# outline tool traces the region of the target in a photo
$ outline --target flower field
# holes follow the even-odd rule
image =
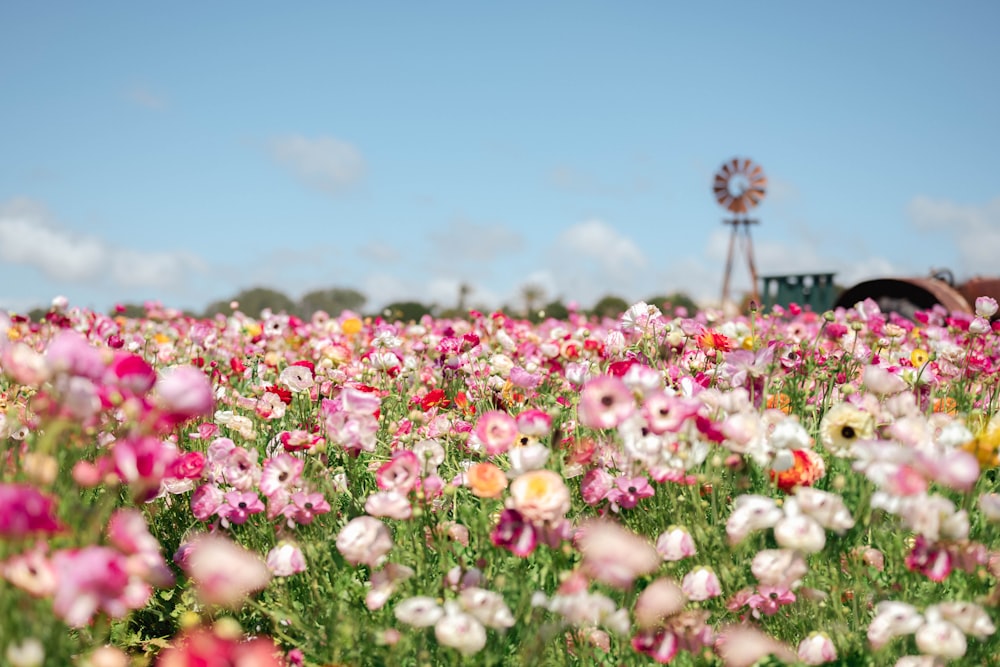
[[[998,489],[1000,326],[990,324],[998,304],[981,297],[973,314],[924,311],[911,323],[868,302],[820,315],[794,307],[727,319],[713,312],[665,314],[645,302],[603,321],[580,313],[536,324],[497,312],[408,323],[320,312],[307,321],[272,313],[196,319],[151,303],[142,319],[108,315],[56,303],[41,322],[0,312],[0,663],[7,665],[239,665],[723,665],[786,664],[893,665],[988,664],[1000,650],[995,625],[1000,594],[1000,496]]]

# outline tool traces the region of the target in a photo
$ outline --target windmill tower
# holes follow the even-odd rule
[[[761,167],[747,158],[734,158],[722,165],[714,177],[713,191],[718,203],[733,215],[722,222],[732,227],[729,243],[722,288],[722,305],[723,309],[730,300],[730,281],[737,244],[745,257],[752,281],[752,293],[754,301],[759,303],[760,299],[757,274],[754,260],[750,226],[760,221],[749,217],[749,212],[762,201],[766,193],[767,179]]]

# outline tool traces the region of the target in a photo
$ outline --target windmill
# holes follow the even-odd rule
[[[749,212],[762,201],[766,193],[767,179],[761,167],[748,158],[733,158],[722,165],[714,177],[713,189],[717,202],[732,214],[732,218],[724,220],[724,224],[732,226],[725,268],[722,291],[722,307],[729,301],[730,281],[736,245],[740,245],[747,261],[752,283],[752,292],[754,301],[759,302],[758,278],[754,261],[750,226],[760,221],[748,217]]]

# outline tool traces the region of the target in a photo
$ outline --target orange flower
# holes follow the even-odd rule
[[[786,414],[790,414],[791,411],[790,398],[787,394],[783,393],[767,395],[766,406],[769,409],[776,409]]]
[[[780,489],[789,493],[795,486],[810,486],[825,475],[825,465],[821,456],[812,450],[793,450],[794,463],[792,467],[780,472],[771,471],[770,475]]]
[[[727,352],[733,350],[733,341],[726,336],[713,330],[708,329],[697,337],[697,341],[698,345],[703,351],[712,350],[723,352]]]
[[[341,329],[344,334],[351,335],[359,333],[362,328],[362,324],[361,320],[355,317],[351,317],[344,320],[341,324]]]
[[[957,401],[951,397],[935,398],[932,405],[933,407],[933,412],[938,413],[944,413],[950,415],[955,415],[957,412]]]
[[[506,476],[495,464],[488,462],[483,462],[472,465],[466,473],[467,482],[474,495],[484,498],[498,498],[506,488],[508,484]]]

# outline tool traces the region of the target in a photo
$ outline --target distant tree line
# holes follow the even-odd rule
[[[310,291],[297,300],[277,290],[265,287],[255,287],[243,290],[229,298],[212,302],[202,312],[184,311],[189,316],[210,318],[218,314],[228,315],[233,312],[233,303],[241,311],[257,318],[265,310],[309,319],[319,310],[336,317],[346,310],[367,316],[380,316],[393,321],[417,321],[426,314],[436,317],[460,318],[469,316],[467,302],[471,289],[466,283],[460,286],[456,305],[447,307],[415,301],[399,301],[388,304],[377,311],[365,308],[368,298],[357,289],[336,287]],[[504,304],[499,310],[537,322],[548,318],[565,319],[571,311],[561,298],[546,300],[544,289],[530,283],[521,288],[521,303]],[[683,291],[644,299],[647,303],[657,306],[667,315],[682,314],[694,315],[698,309],[697,304]],[[586,314],[601,317],[618,317],[633,304],[619,296],[610,294],[601,298],[589,309],[582,310]],[[131,303],[116,306],[113,313],[135,318],[148,316],[144,305]],[[39,321],[47,317],[48,309],[37,308],[27,313],[32,320]]]

